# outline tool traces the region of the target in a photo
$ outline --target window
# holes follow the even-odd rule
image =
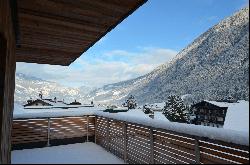
[[[217,117],[217,121],[223,121],[223,118],[221,117]]]

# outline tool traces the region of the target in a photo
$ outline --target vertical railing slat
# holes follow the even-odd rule
[[[87,116],[87,129],[86,127],[87,131],[87,140],[85,141],[89,142],[89,116]]]
[[[97,142],[97,116],[95,116],[95,129],[94,127],[95,131],[95,137],[94,135],[95,139],[95,145]]]
[[[153,129],[154,128],[150,127],[150,164],[155,164],[154,161],[154,136],[153,133],[154,135]]]
[[[107,150],[110,151],[110,144],[111,146],[110,141],[110,132],[109,134],[110,130],[110,121],[111,120],[107,119],[107,130],[106,131],[107,135],[106,139],[107,145]]]
[[[200,164],[200,154],[199,141],[196,137],[195,140],[195,160],[196,164]]]
[[[128,153],[127,148],[128,141],[127,134],[127,123],[125,122],[123,122],[123,127],[124,141],[124,160],[126,164],[128,162],[127,157],[127,153],[128,155],[127,151]]]
[[[49,148],[50,144],[50,130],[51,124],[50,126],[51,122],[50,124],[50,118],[48,118],[48,122],[47,131],[47,145]]]

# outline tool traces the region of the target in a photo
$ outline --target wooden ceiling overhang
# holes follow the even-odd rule
[[[105,35],[148,0],[17,0],[17,19],[18,25],[16,55],[16,62],[22,62],[68,66],[92,46]]]

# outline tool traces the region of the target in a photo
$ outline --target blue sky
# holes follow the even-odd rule
[[[17,72],[39,77],[48,80],[57,82],[69,86],[76,87],[84,85],[89,86],[100,86],[107,84],[135,78],[151,71],[158,66],[171,60],[175,55],[189,44],[196,38],[218,22],[232,14],[248,4],[248,0],[148,0],[148,2],[132,14],[91,48],[72,64],[68,67],[33,64],[17,63]],[[30,71],[29,67],[36,68]]]

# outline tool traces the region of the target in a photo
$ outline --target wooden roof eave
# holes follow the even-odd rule
[[[129,0],[125,1],[121,0],[107,0],[103,1],[99,0],[76,0],[72,1],[64,0],[43,0],[47,2],[45,3],[38,0],[10,0],[17,3],[17,10],[18,19],[16,19],[15,31],[16,31],[17,46],[16,57],[17,62],[27,62],[43,64],[62,65],[68,66],[97,42],[126,18],[147,1],[148,0]],[[54,9],[63,10],[66,12],[60,12]]]

